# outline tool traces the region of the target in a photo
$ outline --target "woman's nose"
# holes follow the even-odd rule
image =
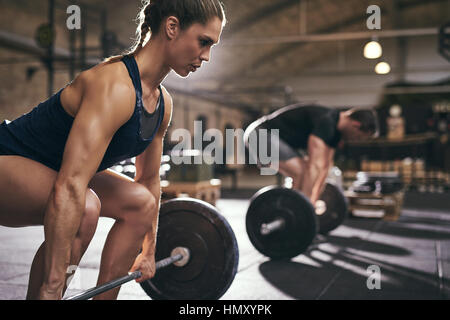
[[[211,51],[210,49],[203,51],[200,57],[201,60],[204,61],[208,62],[210,61],[210,57]]]

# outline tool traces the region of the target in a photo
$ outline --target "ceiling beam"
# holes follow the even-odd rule
[[[35,40],[30,38],[0,30],[0,46],[1,46],[9,50],[13,50],[36,56],[42,59],[48,58],[48,54],[47,50],[43,49],[37,45]],[[71,58],[71,54],[69,50],[59,47],[55,47],[54,52],[54,59],[58,61],[69,61]],[[100,62],[100,59],[92,58],[87,58],[87,64],[94,65]]]
[[[384,30],[375,32],[371,31],[347,32],[309,34],[293,36],[267,37],[264,38],[242,39],[237,38],[225,40],[222,44],[225,46],[249,46],[269,44],[277,44],[300,43],[340,41],[364,39],[370,39],[374,36],[381,38],[394,38],[401,37],[422,36],[437,35],[439,32],[439,28],[419,28],[415,29]]]
[[[298,48],[303,45],[307,44],[306,40],[301,42],[294,42],[282,43],[278,46],[252,63],[250,68],[247,70],[252,70],[256,69],[278,57],[286,54]],[[333,32],[337,29],[350,26],[365,20],[368,17],[364,11],[364,14],[358,15],[353,16],[344,21],[340,21],[332,25],[322,28],[317,31],[316,35],[321,34],[325,34]],[[440,2],[445,2],[449,0],[429,0],[425,2],[423,1],[401,1],[398,6],[402,9],[407,9],[418,6],[423,5],[427,5],[431,3]],[[382,12],[386,13],[386,9],[381,8]]]
[[[224,38],[229,38],[231,35],[241,31],[269,17],[285,9],[289,8],[294,5],[298,5],[301,0],[280,0],[276,1],[271,1],[270,4],[249,15],[239,19],[236,23],[230,24],[230,28],[226,28],[226,34]]]

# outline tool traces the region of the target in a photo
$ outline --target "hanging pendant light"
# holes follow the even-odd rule
[[[380,62],[376,65],[375,70],[375,72],[382,75],[390,73],[391,69],[389,63],[385,62]]]
[[[377,42],[378,41],[372,40],[365,45],[364,50],[364,57],[368,59],[376,59],[382,56],[382,49],[381,45]]]

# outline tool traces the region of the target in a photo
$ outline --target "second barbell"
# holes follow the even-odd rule
[[[266,187],[257,192],[251,199],[246,218],[246,228],[250,240],[257,250],[263,254],[273,259],[292,258],[306,251],[313,242],[317,234],[326,234],[339,226],[345,220],[348,210],[347,200],[336,185],[327,183],[315,208],[311,203],[301,192],[283,187],[272,186]]]

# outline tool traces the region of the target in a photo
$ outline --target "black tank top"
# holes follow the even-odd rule
[[[268,129],[279,129],[280,138],[286,142],[292,147],[298,149],[307,149],[308,139],[310,135],[314,135],[320,138],[329,146],[333,148],[337,147],[341,139],[341,132],[336,128],[339,120],[340,111],[317,105],[294,104],[283,108],[269,115],[262,118],[261,126]]]
[[[41,103],[30,112],[11,122],[5,121],[0,125],[0,155],[17,155],[35,160],[57,171],[60,170],[65,146],[74,118],[67,113],[63,108],[60,100],[61,90],[45,101]],[[126,56],[121,60],[126,66],[133,83],[136,93],[136,102],[133,114],[129,120],[115,133],[99,166],[98,171],[102,171],[121,161],[134,157],[142,153],[151,143],[163,120],[165,106],[162,91],[160,86],[160,97],[158,106],[154,113],[150,115],[145,111],[142,99],[142,89],[138,66],[133,56]],[[151,120],[141,120],[145,117]]]

